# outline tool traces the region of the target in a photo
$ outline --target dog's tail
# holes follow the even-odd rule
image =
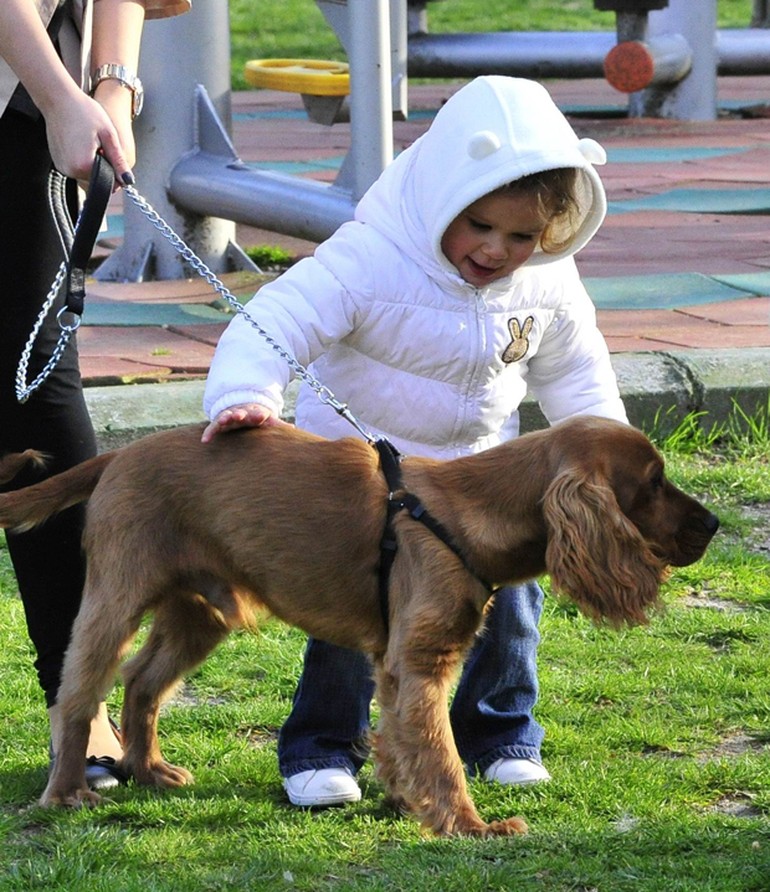
[[[0,460],[0,484],[3,484],[11,480],[27,465],[31,463],[40,468],[44,467],[46,458],[44,454],[32,449],[29,449],[21,453],[15,453],[4,456]]]
[[[12,529],[19,532],[26,531],[41,523],[51,516],[89,498],[107,466],[114,459],[115,452],[106,452],[43,481],[24,488],[0,495],[0,527]],[[9,481],[26,465],[32,462],[38,465],[44,465],[44,456],[33,450],[28,450],[23,453],[11,454],[0,460],[0,484]]]

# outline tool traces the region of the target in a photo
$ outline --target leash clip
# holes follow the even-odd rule
[[[82,321],[81,315],[72,310],[68,307],[64,305],[58,312],[56,317],[61,331],[70,335],[78,330]],[[72,322],[68,324],[65,320],[66,314],[71,314],[72,318]]]

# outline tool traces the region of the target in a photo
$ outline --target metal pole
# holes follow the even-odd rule
[[[359,0],[349,4],[351,21],[350,69],[351,73],[351,139],[356,146],[352,187],[354,200],[358,200],[393,159],[392,95],[389,5],[387,0],[372,0],[364,4]]]
[[[603,77],[603,59],[616,44],[616,36],[610,32],[555,32],[440,33],[418,33],[410,35],[408,41],[408,72],[410,77],[460,77],[464,78],[493,73],[541,79],[552,77],[566,78]]]
[[[440,33],[409,34],[408,43],[408,70],[411,77],[471,77],[490,73],[533,78],[590,78],[603,76],[603,64],[607,55],[616,45],[616,36],[611,32],[553,32]],[[694,56],[704,52],[711,58],[715,51],[719,75],[770,74],[770,38],[766,29],[750,29],[725,29],[689,37],[687,41]],[[677,28],[666,28],[655,40],[670,40],[677,37]],[[632,35],[623,39],[638,39],[639,30],[626,30],[622,33]],[[696,38],[704,41],[702,45],[692,43]],[[692,0],[693,4],[700,5],[705,0]],[[651,17],[663,12],[651,12]]]
[[[672,87],[653,87],[630,96],[629,113],[685,120],[712,120],[716,119],[717,97],[717,74],[718,62],[716,20],[716,0],[671,0],[666,9],[649,11],[648,34],[651,38],[661,35],[681,34],[693,50],[691,71],[682,81]]]
[[[235,223],[190,213],[173,202],[167,192],[170,169],[196,144],[196,86],[203,83],[219,117],[230,130],[231,122],[229,15],[228,4],[219,0],[195,0],[191,13],[165,20],[148,22],[144,31],[140,70],[146,93],[145,109],[135,124],[138,160],[135,170],[138,190],[216,273],[232,266],[230,247],[235,241]],[[139,281],[145,278],[174,279],[186,277],[189,273],[178,254],[164,239],[158,238],[143,216],[129,201],[124,206],[124,242],[98,269],[96,275],[101,280]]]
[[[197,120],[196,149],[185,153],[172,168],[169,177],[169,189],[175,200],[192,214],[224,216],[228,219],[265,229],[315,241],[325,240],[343,223],[353,218],[355,204],[349,190],[303,177],[256,169],[245,164],[238,156],[203,87],[197,87]]]
[[[354,0],[348,3],[337,0],[321,0],[318,5],[337,35],[346,51],[350,67],[350,90],[351,146],[334,185],[350,191],[356,203],[393,158],[393,94],[398,86],[402,93],[403,84],[394,85],[392,78],[390,9],[389,0]]]
[[[736,75],[741,76],[770,74],[770,34],[767,29],[762,27],[746,29],[724,29],[717,32],[717,41],[718,71],[720,75]]]

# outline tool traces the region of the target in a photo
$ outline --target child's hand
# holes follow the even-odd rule
[[[257,403],[249,403],[231,407],[222,411],[205,429],[202,435],[201,442],[208,443],[219,433],[246,427],[275,426],[293,426],[275,416],[271,410]]]

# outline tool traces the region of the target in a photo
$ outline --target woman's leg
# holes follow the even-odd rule
[[[50,163],[43,124],[18,114],[6,113],[0,121],[0,211],[3,221],[0,243],[0,305],[4,319],[0,328],[0,410],[4,421],[0,428],[0,453],[36,448],[51,456],[44,475],[32,470],[13,481],[7,488],[17,488],[81,462],[96,453],[94,435],[83,397],[76,351],[71,344],[50,379],[22,406],[15,397],[14,382],[19,359],[63,255],[47,204],[47,180]],[[80,545],[84,507],[76,506],[29,533],[6,535],[20,589],[30,634],[37,653],[36,668],[49,707],[54,703],[64,651],[69,639],[70,628],[80,602],[85,569]],[[56,320],[51,318],[40,334],[28,373],[33,378],[43,366],[59,335]]]
[[[96,453],[95,438],[82,390],[76,346],[72,340],[50,377],[23,405],[16,400],[14,385],[18,363],[63,256],[47,203],[48,175],[51,164],[43,122],[7,111],[0,119],[0,214],[3,218],[0,245],[0,308],[2,312],[0,335],[0,454],[34,447],[49,456],[45,472],[29,470],[7,485],[6,489],[21,487],[80,463]],[[64,655],[69,642],[71,627],[80,605],[85,572],[81,541],[85,512],[83,505],[65,511],[34,530],[23,534],[5,534],[25,613],[29,634],[37,655],[35,666],[48,709],[54,751],[62,722],[55,703]],[[122,751],[103,705],[92,726],[88,755],[120,757]],[[50,356],[60,333],[53,309],[40,331],[29,363],[28,380],[34,380]],[[103,787],[113,784],[112,774],[98,766],[89,766],[89,780]]]

